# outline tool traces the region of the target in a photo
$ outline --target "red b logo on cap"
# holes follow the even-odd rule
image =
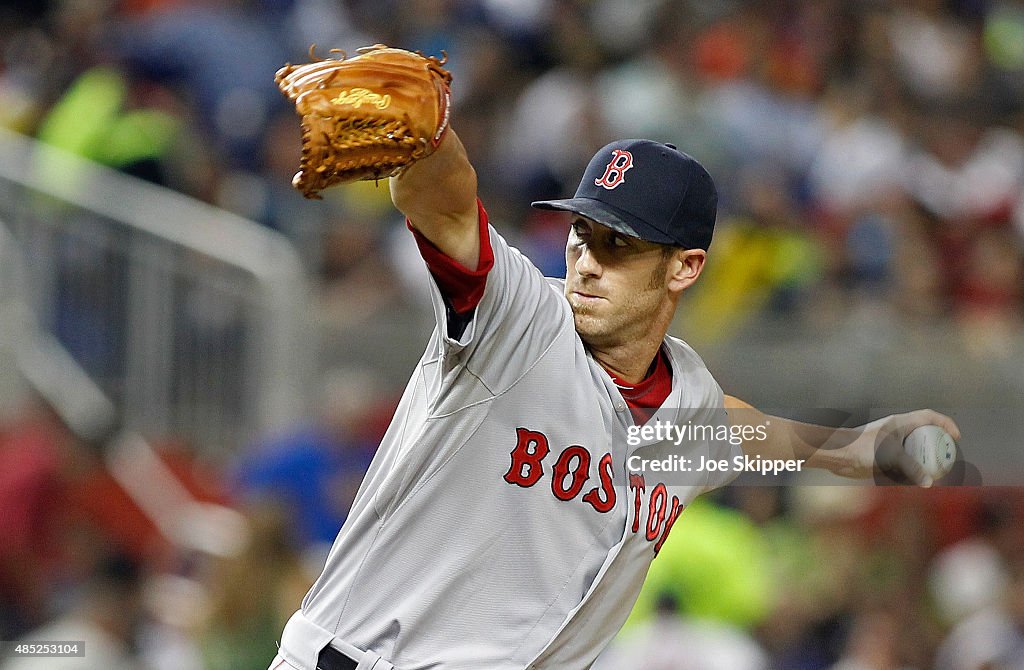
[[[604,174],[599,178],[595,180],[595,184],[609,190],[614,189],[624,181],[626,171],[633,167],[633,157],[629,151],[614,149],[612,153],[613,157],[606,167]]]

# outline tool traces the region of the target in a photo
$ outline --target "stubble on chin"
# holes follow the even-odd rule
[[[588,306],[583,306],[578,308],[573,308],[574,327],[581,340],[589,346],[600,343],[604,334],[603,322],[594,314],[594,310]]]

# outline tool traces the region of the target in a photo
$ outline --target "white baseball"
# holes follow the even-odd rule
[[[922,465],[925,471],[933,480],[937,480],[946,475],[952,468],[956,460],[957,450],[955,441],[945,430],[938,426],[932,425],[926,425],[917,428],[910,433],[904,441],[904,446],[907,451],[916,461]]]

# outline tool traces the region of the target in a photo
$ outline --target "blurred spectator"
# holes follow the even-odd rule
[[[103,66],[90,69],[78,77],[41,123],[36,136],[46,143],[156,183],[168,184],[165,164],[171,150],[179,139],[180,112],[172,91],[132,80],[125,74],[113,68]],[[74,179],[64,168],[61,172],[62,179]],[[36,168],[45,171],[51,168],[45,163]]]
[[[320,550],[332,544],[347,515],[348,509],[371,459],[375,445],[366,428],[376,401],[375,383],[369,375],[358,371],[340,370],[327,375],[323,385],[321,412],[310,422],[282,435],[271,437],[244,453],[237,467],[235,478],[238,494],[245,500],[269,499],[279,501],[288,509],[292,518],[291,540],[298,548],[317,544]]]
[[[608,132],[604,128],[594,82],[594,64],[587,53],[575,54],[580,59],[549,71],[531,82],[516,101],[505,133],[502,147],[505,158],[504,175],[524,201],[546,197],[554,193],[574,190],[576,184],[571,182],[592,153],[591,147],[607,143]]]
[[[738,628],[716,621],[681,616],[673,597],[666,594],[658,599],[654,617],[617,638],[592,667],[596,670],[617,670],[623,668],[634,670],[715,670],[727,668],[731,670],[764,670],[770,667],[769,658],[755,640]]]
[[[285,105],[273,81],[273,74],[288,58],[269,15],[259,12],[254,2],[218,0],[214,2],[193,2],[177,3],[124,23],[117,43],[123,58],[133,69],[149,79],[170,83],[189,94],[204,135],[213,138],[220,158],[228,167],[253,169],[258,165],[261,136],[274,109]]]
[[[45,625],[26,634],[25,641],[81,641],[84,645],[84,657],[43,658],[15,657],[0,665],[3,670],[146,670],[137,650],[138,634],[144,621],[142,590],[143,572],[139,564],[123,556],[113,555],[101,559],[81,586],[68,613]]]
[[[997,551],[984,540],[978,538],[963,541],[946,549],[934,558],[929,571],[930,588],[940,615],[947,623],[954,623],[996,606],[1002,598],[1009,583],[1009,576],[1003,560]]]
[[[1024,277],[1024,251],[1008,232],[986,230],[978,233],[968,248],[965,266],[960,283],[953,290],[954,305],[964,338],[966,351],[982,359],[1009,360],[1015,353],[1015,337],[1021,328],[1021,315],[1018,308],[1024,295],[1022,284]]]
[[[838,85],[821,99],[827,125],[825,138],[810,166],[808,177],[816,204],[829,212],[845,214],[853,213],[898,194],[905,175],[908,146],[900,131],[890,120],[872,113],[870,109],[872,92],[861,86],[846,86]]]
[[[942,0],[913,0],[895,4],[889,20],[889,41],[900,73],[915,93],[937,101],[953,99],[962,94],[976,78],[978,58],[971,32],[964,21],[948,12]]]
[[[894,612],[886,611],[871,611],[862,613],[853,623],[843,657],[829,670],[898,670],[906,667],[900,660],[899,650],[901,633],[898,616]]]
[[[312,583],[313,575],[304,569],[299,553],[295,548],[290,514],[285,510],[268,502],[246,506],[251,528],[250,540],[239,555],[214,559],[204,570],[203,581],[210,594],[209,618],[200,622],[197,636],[205,670],[249,670],[268,667],[276,653],[276,640],[279,632]]]
[[[87,539],[93,539],[88,529],[79,524],[75,511],[67,502],[67,494],[74,484],[97,466],[95,455],[84,448],[63,425],[55,414],[40,403],[34,403],[23,408],[21,416],[0,426],[0,460],[5,464],[0,470],[0,562],[0,635],[9,640],[21,635],[52,617],[67,594],[88,571],[93,554]]]
[[[276,4],[290,5],[283,22],[285,27],[284,43],[289,53],[302,54],[313,44],[329,48],[338,48],[351,52],[361,46],[372,44],[375,40],[359,31],[349,3],[337,2],[330,0],[295,0]]]
[[[1024,568],[1020,562],[1016,562],[1009,568],[1010,580],[1007,589],[996,594],[996,600],[989,605],[965,617],[956,624],[938,649],[935,665],[936,670],[1014,670],[1024,667]]]
[[[985,125],[980,103],[920,111],[917,119],[920,145],[913,153],[905,170],[910,193],[929,211],[954,225],[988,225],[1004,222],[1015,205],[1024,184],[1024,142],[1018,133],[1009,128]]]

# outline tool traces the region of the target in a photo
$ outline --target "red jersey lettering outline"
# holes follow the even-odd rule
[[[551,485],[552,492],[558,500],[567,501],[574,499],[581,491],[589,477],[589,471],[591,460],[591,454],[584,447],[577,445],[571,445],[562,452],[555,464]],[[575,458],[577,462],[575,470],[570,470],[570,462]],[[571,473],[571,483],[566,487],[565,480]]]
[[[546,457],[550,450],[547,438],[543,433],[520,427],[517,431],[517,444],[510,454],[511,460],[511,465],[508,471],[504,476],[506,482],[526,488],[532,487],[543,476],[543,468],[541,461]]]
[[[600,513],[607,513],[614,508],[616,501],[616,495],[613,480],[613,461],[611,453],[605,453],[598,464],[598,470],[601,483],[600,487],[596,487],[583,496],[582,500],[592,505],[594,509]],[[603,501],[600,495],[603,491],[604,497]]]
[[[664,484],[660,483],[655,486],[651,493],[649,504],[646,537],[647,541],[654,541],[658,536],[661,530],[661,526],[665,518],[667,503],[667,490]]]
[[[640,524],[641,496],[646,488],[644,475],[641,474],[629,473],[629,487],[635,490],[634,511],[634,521],[632,527],[632,532],[636,534],[639,530]]]
[[[660,551],[662,546],[668,537],[673,526],[679,516],[685,507],[679,500],[677,496],[672,496],[672,508],[665,524],[664,530],[660,538],[654,546],[654,552],[656,556]]]

